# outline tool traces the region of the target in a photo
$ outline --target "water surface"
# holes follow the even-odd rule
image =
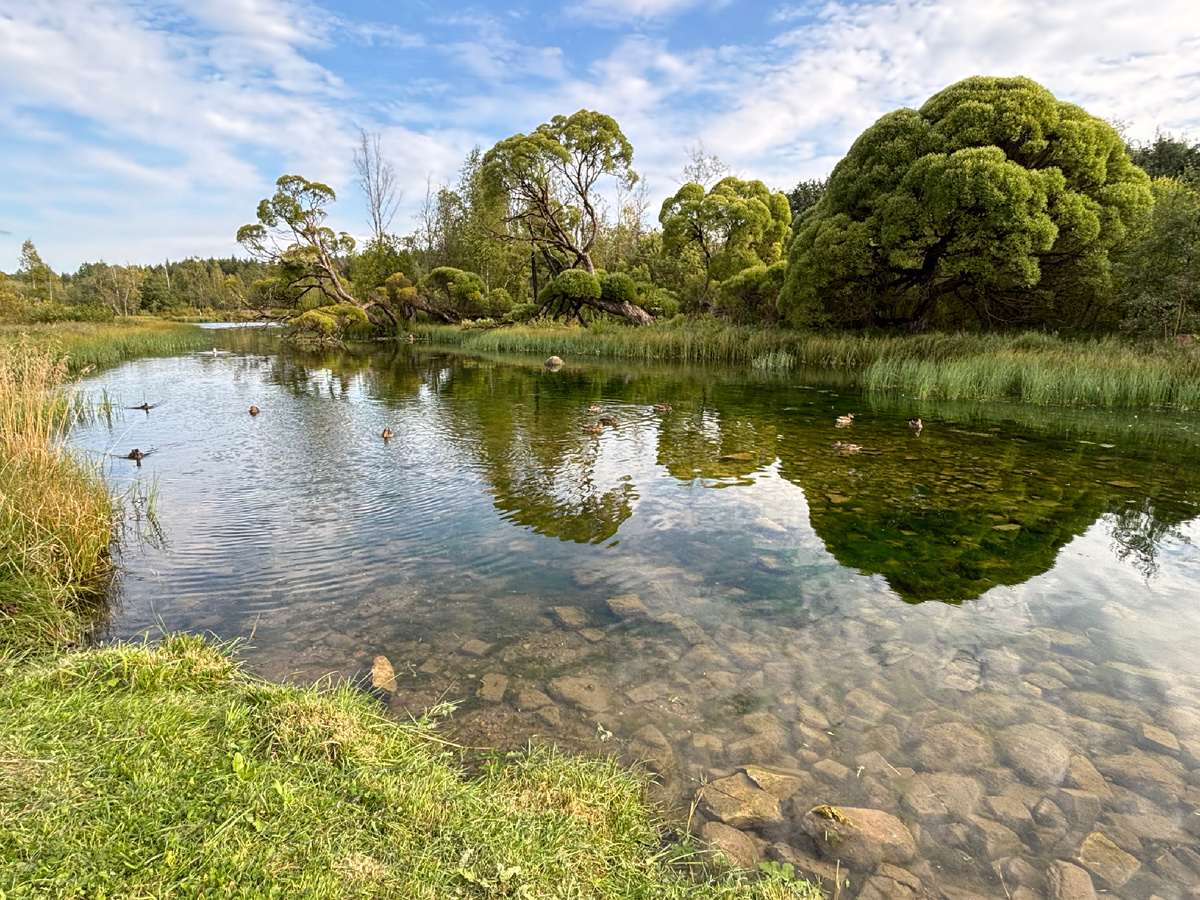
[[[1174,896],[1200,878],[1200,659],[1194,638],[1200,621],[1200,456],[1196,416],[934,403],[864,397],[827,375],[573,363],[553,374],[534,360],[478,358],[404,344],[317,355],[282,352],[263,334],[219,331],[220,353],[131,362],[90,380],[126,405],[157,404],[149,413],[129,410],[77,432],[77,442],[107,459],[117,481],[152,486],[160,537],[126,549],[111,634],[119,638],[177,628],[252,639],[245,658],[269,678],[365,677],[377,655],[387,656],[399,677],[393,711],[414,714],[445,699],[460,704],[446,728],[468,746],[518,747],[537,739],[596,753],[620,746],[663,769],[664,800],[686,803],[699,787],[755,763],[795,773],[779,813],[748,825],[777,855],[815,851],[796,823],[816,803],[877,807],[901,816],[919,838],[921,859],[909,865],[929,889],[1004,898],[1018,884],[1043,897],[1047,864],[1085,859],[1096,885],[1119,897]],[[1097,834],[1138,865],[1127,878],[1118,855],[1096,862]],[[1019,743],[1033,734],[1035,756],[1065,763],[1040,774]],[[580,430],[603,414],[620,422],[597,435]],[[119,458],[135,447],[154,451],[139,466]],[[854,454],[834,450],[836,440],[861,446]]]

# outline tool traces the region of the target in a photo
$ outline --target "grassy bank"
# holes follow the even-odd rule
[[[450,326],[425,326],[418,331],[422,339],[475,351],[536,353],[577,359],[581,357],[738,364],[777,372],[812,366],[849,371],[863,387],[877,391],[896,391],[916,398],[961,400],[1016,399],[1031,403],[1109,407],[1169,406],[1181,409],[1200,408],[1200,348],[1172,343],[1135,342],[1117,337],[1072,340],[1039,333],[1015,335],[941,334],[890,336],[790,331],[786,329],[665,324],[642,328],[606,325],[587,328],[544,328],[522,327],[464,331]]]
[[[64,441],[74,406],[61,385],[67,374],[67,361],[50,348],[36,346],[27,339],[12,343],[0,342],[0,652],[63,644],[78,639],[100,605],[104,583],[110,571],[109,549],[114,523],[114,503],[97,472],[65,448]]]
[[[69,375],[89,368],[113,365],[127,359],[143,356],[167,355],[212,347],[212,334],[197,326],[142,317],[123,317],[109,323],[64,322],[49,324],[9,324],[0,326],[0,344],[15,344],[24,336],[33,344],[53,349],[67,361]]]
[[[349,689],[324,691],[263,683],[241,674],[227,656],[197,637],[174,636],[155,647],[120,645],[0,669],[0,896],[173,897],[406,897],[813,898],[821,895],[803,884],[715,877],[683,859],[685,847],[664,842],[643,805],[639,779],[614,763],[573,759],[552,751],[534,751],[486,764],[469,778],[427,724],[398,724],[382,719],[372,698]]]

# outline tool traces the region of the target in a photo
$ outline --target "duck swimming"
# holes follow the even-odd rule
[[[136,406],[127,408],[129,409],[146,411],[147,412],[155,407],[159,404],[151,404],[144,402],[143,404]]]
[[[252,405],[249,409],[249,414],[252,416],[257,416],[260,411],[258,407]]]
[[[913,429],[920,432],[923,428],[923,421],[919,418],[914,419],[908,419],[908,426]]]
[[[581,427],[582,433],[595,434],[603,433],[603,425],[599,424],[595,424],[593,425],[585,425]]]
[[[835,424],[839,427],[846,427],[851,425],[854,415],[852,414],[847,414],[836,417]]]
[[[592,405],[587,408],[588,413],[599,413],[601,408],[597,405]]]
[[[837,441],[832,445],[834,450],[840,453],[857,453],[862,449],[861,445]]]
[[[135,448],[129,452],[126,457],[128,459],[139,461],[143,459],[147,454],[139,449]]]
[[[670,412],[673,408],[668,404],[654,404],[652,407],[653,410],[657,412]]]
[[[619,422],[618,418],[614,416],[610,417],[602,417],[598,420],[598,424],[602,426],[617,426]]]
[[[391,439],[394,435],[393,431],[389,428],[385,428],[382,432],[381,437],[385,442]]]

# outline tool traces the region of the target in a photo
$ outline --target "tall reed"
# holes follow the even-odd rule
[[[90,465],[64,447],[64,441],[74,407],[71,396],[62,386],[69,366],[62,355],[24,339],[12,344],[0,344],[0,653],[43,645],[63,644],[76,639],[91,617],[110,569],[110,547],[114,518],[114,503],[104,483]]]
[[[75,374],[91,367],[109,366],[133,357],[175,354],[192,350],[209,349],[213,344],[212,332],[194,325],[137,317],[124,317],[109,323],[66,322],[49,324],[0,326],[0,343],[18,342],[24,337],[39,345],[56,347],[67,362],[68,374]]]
[[[643,361],[667,360],[684,362],[741,364],[777,371],[790,368],[819,367],[849,372],[867,390],[901,393],[925,399],[975,400],[1011,398],[1033,403],[1110,407],[1200,407],[1200,349],[1175,343],[1140,342],[1113,336],[1088,339],[1068,339],[1042,333],[885,335],[788,331],[774,328],[728,327],[713,324],[663,325],[634,328],[604,324],[581,328],[515,327],[482,331],[428,326],[417,330],[423,339],[476,351],[528,352],[569,358],[606,357]]]

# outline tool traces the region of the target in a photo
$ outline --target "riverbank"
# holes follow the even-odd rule
[[[0,818],[6,823],[0,845],[0,888],[7,896],[174,897],[408,897],[817,898],[821,894],[797,882],[718,875],[688,845],[665,841],[643,802],[640,778],[611,761],[574,758],[546,749],[489,759],[468,776],[429,719],[403,725],[382,718],[374,698],[348,687],[320,689],[271,684],[244,675],[226,653],[196,637],[175,635],[154,646],[122,645],[6,664],[0,670]]]
[[[610,760],[587,760],[541,749],[489,759],[470,772],[429,720],[402,724],[384,718],[379,700],[351,686],[308,688],[266,683],[242,673],[227,651],[188,635],[168,635],[155,647],[131,643],[73,650],[103,612],[103,589],[112,570],[111,545],[119,509],[97,470],[69,452],[63,444],[77,406],[61,384],[74,372],[102,360],[168,350],[180,327],[152,324],[144,332],[131,325],[16,328],[0,333],[0,806],[0,896],[179,897],[627,897],[818,898],[820,893],[781,868],[760,876],[730,873],[655,819],[640,776]]]
[[[468,331],[452,326],[420,326],[413,329],[422,340],[484,352],[521,352],[560,356],[568,361],[582,357],[745,365],[768,371],[785,372],[809,366],[847,371],[858,384],[872,391],[900,393],[918,399],[976,400],[1013,399],[1028,403],[1104,407],[1167,407],[1192,410],[1200,406],[1200,348],[1177,342],[1144,342],[1115,337],[1068,339],[1040,333],[1014,335],[974,334],[875,335],[794,331],[778,328],[666,323],[640,328],[601,324],[588,327],[518,327]]]
[[[63,322],[44,324],[0,324],[0,345],[9,346],[20,342],[23,336],[30,345],[51,349],[66,361],[66,374],[74,375],[91,367],[111,366],[124,360],[143,356],[166,355],[212,348],[212,333],[194,325],[141,317],[119,317],[110,323]]]

